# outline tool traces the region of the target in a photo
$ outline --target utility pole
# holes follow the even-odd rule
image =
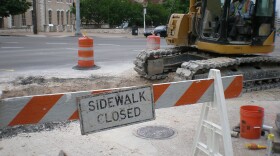
[[[46,10],[47,6],[46,1],[48,0],[44,0],[44,9],[45,21],[45,25],[47,25],[47,11]]]
[[[36,4],[37,6],[36,1],[37,0],[33,0],[33,12],[32,17],[33,21],[32,19],[33,23],[33,33],[35,34],[39,33],[37,31],[37,14],[36,16],[37,12],[36,6],[37,8]]]
[[[80,0],[76,0],[76,31],[75,36],[81,36],[80,27],[80,20],[81,22],[80,17]]]
[[[146,10],[148,3],[147,1],[144,1],[142,5],[143,5],[143,11],[144,25],[143,23],[144,27],[144,34],[146,31],[146,22],[145,18],[146,14]]]

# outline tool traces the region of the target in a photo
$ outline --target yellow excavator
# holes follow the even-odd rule
[[[172,14],[169,20],[166,41],[168,45],[174,45],[174,48],[154,50],[145,50],[139,53],[134,62],[135,66],[134,68],[137,73],[145,78],[153,80],[166,78],[170,72],[176,72],[176,80],[185,80],[206,78],[210,69],[219,69],[223,76],[242,74],[244,77],[244,87],[245,91],[260,90],[280,86],[280,58],[270,56],[269,53],[273,52],[275,39],[275,10],[276,0],[257,0],[251,1],[252,5],[250,18],[240,17],[236,20],[232,16],[231,10],[236,0],[190,0],[189,11],[187,14]],[[233,36],[231,32],[234,26],[235,30]]]

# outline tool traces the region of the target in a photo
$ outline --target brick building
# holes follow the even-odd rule
[[[37,7],[37,21],[38,31],[44,32],[55,31],[71,31],[72,28],[75,21],[74,15],[70,13],[70,7],[71,7],[74,0],[37,0],[36,9]],[[32,6],[23,14],[12,16],[2,19],[1,25],[0,23],[0,28],[5,28],[3,29],[10,28],[20,29],[23,28],[32,29],[32,16],[33,8]],[[32,2],[32,0],[28,1]]]

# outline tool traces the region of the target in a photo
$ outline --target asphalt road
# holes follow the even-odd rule
[[[77,64],[78,52],[78,37],[31,37],[23,36],[19,37],[11,36],[0,36],[0,70],[16,70],[14,71],[22,70],[39,69],[58,68],[66,65],[70,66],[74,66]],[[112,37],[108,36],[106,37],[94,37],[94,60],[97,65],[101,63],[113,64],[116,62],[132,62],[136,56],[141,50],[145,48],[146,44],[146,39],[140,37],[136,38],[116,37]],[[162,46],[166,46],[165,42],[163,39]]]
[[[33,36],[0,36],[0,73],[0,78],[9,78],[5,75],[11,76],[10,72],[17,73],[27,73],[27,71],[35,73],[40,74],[40,72],[47,72],[51,70],[55,70],[59,72],[67,70],[71,71],[72,67],[77,66],[78,54],[78,37],[56,36],[38,36],[37,37]],[[95,64],[103,70],[98,72],[109,71],[118,71],[127,69],[133,67],[133,61],[138,53],[146,47],[146,38],[140,36],[136,37],[118,36],[111,36],[108,34],[104,36],[94,36],[94,56]],[[280,40],[277,36],[275,52],[270,55],[280,56],[279,44]],[[161,48],[166,48],[168,46],[163,38],[161,40]],[[65,76],[69,73],[65,72]]]

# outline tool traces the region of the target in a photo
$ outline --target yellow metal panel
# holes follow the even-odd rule
[[[190,4],[189,7],[189,11],[191,12],[195,12],[195,8],[194,5],[196,0],[190,0],[189,3]]]
[[[274,48],[274,46],[272,45],[256,46],[244,45],[224,45],[215,43],[211,43],[199,41],[197,41],[196,44],[198,48],[198,49],[215,53],[226,54],[252,54],[261,53],[266,54],[264,53],[269,53],[273,52]]]
[[[190,29],[189,22],[189,15],[187,14],[172,14],[169,21],[168,27],[166,40],[167,44],[172,45],[180,46],[184,46],[188,45],[188,33]]]
[[[265,41],[263,44],[266,45],[273,45],[274,44],[274,40],[275,32],[274,30]]]

